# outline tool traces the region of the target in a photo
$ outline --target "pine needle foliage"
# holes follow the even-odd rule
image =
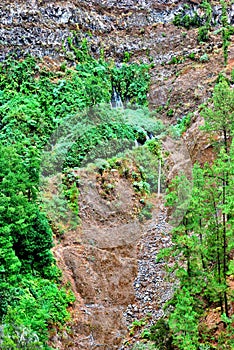
[[[186,188],[186,176],[179,176],[171,183],[167,197],[167,205],[172,208],[176,207],[177,211],[185,206],[186,209],[180,223],[172,231],[173,246],[161,252],[158,258],[169,258],[174,257],[175,261],[172,269],[179,281],[179,285],[175,292],[174,298],[169,302],[171,310],[169,317],[169,325],[173,335],[173,344],[179,349],[199,349],[213,340],[205,332],[201,332],[199,324],[201,317],[205,317],[205,309],[211,307],[218,307],[225,327],[232,324],[231,305],[233,301],[233,293],[230,288],[229,283],[230,275],[233,275],[233,255],[234,227],[233,212],[234,150],[233,136],[234,108],[234,98],[233,91],[226,81],[222,80],[215,86],[213,97],[203,109],[202,113],[205,119],[205,130],[210,133],[216,155],[216,159],[212,162],[205,164],[202,168],[198,163],[193,166],[193,181],[190,180],[191,194],[182,204],[177,200],[183,198],[180,194],[181,188]],[[227,329],[226,337],[222,338],[223,349],[233,349],[233,338]],[[220,343],[221,339],[216,340]]]

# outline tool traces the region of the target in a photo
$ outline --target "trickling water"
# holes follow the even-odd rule
[[[154,138],[154,134],[151,132],[147,131],[143,129],[142,128],[143,138],[142,136],[139,138],[134,140],[135,146],[136,147],[138,147],[144,145],[145,142]]]
[[[123,105],[122,100],[120,94],[115,90],[117,89],[113,88],[113,91],[111,99],[111,107],[114,108],[123,108]]]

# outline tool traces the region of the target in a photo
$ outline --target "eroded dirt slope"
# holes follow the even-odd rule
[[[110,198],[101,192],[97,178],[97,174],[84,172],[81,177],[80,190],[80,213],[82,225],[74,231],[67,232],[63,240],[55,247],[55,254],[65,274],[65,279],[69,280],[77,297],[77,301],[73,311],[73,321],[70,333],[59,340],[53,339],[61,349],[93,349],[99,346],[104,349],[118,349],[119,345],[126,334],[126,325],[123,314],[128,304],[133,303],[135,299],[133,284],[134,279],[137,273],[137,246],[141,233],[141,228],[136,215],[140,208],[139,198],[133,190],[128,180],[118,176],[118,172],[113,171],[111,176],[115,178],[115,193]]]
[[[107,350],[120,349],[130,349],[135,338],[131,339],[128,335],[128,329],[134,320],[150,315],[148,322],[153,323],[163,315],[163,305],[173,294],[173,281],[165,281],[165,263],[156,261],[157,255],[161,248],[171,246],[169,233],[170,227],[166,222],[166,212],[161,196],[154,195],[144,199],[150,202],[152,206],[151,219],[139,222],[139,213],[143,207],[142,200],[144,196],[134,190],[131,174],[137,171],[133,164],[119,161],[123,168],[129,167],[126,175],[122,168],[106,170],[101,174],[94,170],[73,170],[79,177],[79,201],[81,224],[74,230],[67,229],[62,239],[58,240],[54,250],[57,261],[63,272],[65,281],[69,281],[77,299],[71,310],[72,315],[71,328],[70,332],[52,336],[51,342],[60,349],[82,349],[89,350],[100,348]],[[192,165],[189,154],[184,143],[178,140],[173,143],[173,139],[167,138],[164,141],[164,149],[171,153],[165,163],[165,167],[173,173],[177,173],[182,169],[190,173]]]

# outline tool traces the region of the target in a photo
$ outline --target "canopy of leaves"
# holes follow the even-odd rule
[[[103,58],[94,59],[91,55],[86,41],[80,42],[75,37],[68,40],[69,49],[73,52],[74,59],[71,66],[70,59],[62,65],[59,71],[51,72],[43,68],[43,63],[31,57],[18,61],[10,58],[0,64],[0,275],[0,316],[1,324],[0,349],[48,349],[48,328],[62,326],[69,317],[67,307],[74,299],[71,293],[59,286],[60,273],[56,266],[51,250],[53,244],[52,233],[47,217],[41,210],[40,201],[38,197],[41,160],[45,145],[49,142],[51,146],[64,136],[63,131],[65,127],[66,138],[70,130],[74,138],[68,142],[69,146],[63,150],[65,160],[67,149],[78,151],[78,156],[73,155],[69,165],[79,165],[87,152],[91,152],[94,147],[101,142],[105,144],[110,138],[133,140],[137,133],[146,133],[143,127],[128,123],[115,111],[110,119],[110,108],[103,108],[101,120],[94,120],[100,115],[98,110],[92,114],[92,107],[103,103],[110,104],[112,95],[115,90],[124,103],[147,104],[147,94],[149,83],[149,66],[144,64],[130,64],[125,62],[118,68],[111,62],[106,62]],[[75,127],[79,130],[78,134],[73,132]],[[69,154],[66,161],[69,162]],[[70,128],[66,129],[68,123]]]

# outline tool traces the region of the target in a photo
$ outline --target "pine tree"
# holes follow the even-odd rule
[[[213,136],[218,134],[221,138],[219,141],[219,147],[223,144],[227,153],[230,145],[233,132],[234,128],[234,90],[229,87],[229,85],[225,79],[221,79],[221,81],[215,86],[214,91],[210,105],[206,106],[203,110],[201,114],[205,120],[205,130],[209,132],[213,133]]]
[[[233,136],[234,116],[234,94],[225,80],[221,80],[215,87],[213,97],[208,106],[203,109],[203,115],[205,119],[205,129],[209,132],[216,151],[216,160],[211,164],[206,164],[202,167],[195,163],[193,170],[193,188],[189,197],[181,197],[181,187],[186,192],[186,181],[184,176],[177,177],[172,183],[167,198],[167,204],[172,208],[176,207],[175,213],[180,207],[185,210],[183,220],[172,231],[172,247],[162,252],[158,258],[175,256],[175,262],[172,271],[176,271],[176,275],[179,280],[179,287],[176,291],[174,297],[170,303],[174,308],[169,317],[169,324],[173,332],[174,344],[180,349],[197,349],[199,338],[197,329],[199,318],[202,314],[205,306],[215,304],[220,306],[223,322],[226,324],[230,323],[229,316],[229,307],[231,299],[228,283],[228,275],[234,273],[234,265],[230,255],[234,247],[234,148]],[[180,203],[179,198],[186,199],[184,203]],[[181,321],[186,319],[186,325]]]

